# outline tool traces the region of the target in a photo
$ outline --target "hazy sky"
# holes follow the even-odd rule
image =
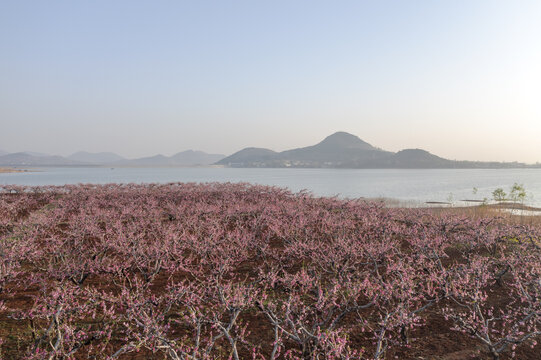
[[[189,149],[228,154],[250,145],[280,150],[313,144],[335,131],[347,131],[374,145],[389,150],[418,147],[451,159],[541,162],[541,0],[386,1],[252,1],[157,1],[89,1],[0,1],[0,149],[11,151],[29,150],[66,155],[76,151],[113,151],[129,158],[160,153],[167,155]]]

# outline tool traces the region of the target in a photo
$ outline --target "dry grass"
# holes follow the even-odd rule
[[[438,212],[457,214],[461,214],[473,218],[485,218],[498,217],[511,224],[516,224],[536,226],[541,226],[541,215],[528,215],[531,213],[537,213],[541,212],[540,208],[534,208],[518,204],[512,204],[505,203],[501,204],[496,204],[461,207],[432,207],[431,210]],[[508,210],[518,210],[519,215],[511,214]],[[524,210],[525,211],[521,214],[520,210]]]

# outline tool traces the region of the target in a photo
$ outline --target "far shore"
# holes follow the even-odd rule
[[[27,172],[30,170],[24,169],[11,168],[5,167],[0,167],[0,173],[10,173],[23,172]]]

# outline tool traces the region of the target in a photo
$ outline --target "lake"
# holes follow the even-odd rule
[[[316,195],[355,198],[361,197],[378,198],[382,197],[400,200],[414,206],[428,201],[445,202],[451,201],[458,205],[464,204],[459,200],[492,198],[492,192],[497,188],[503,188],[507,193],[514,183],[523,184],[528,194],[526,203],[541,208],[541,169],[368,169],[295,169],[213,168],[114,168],[87,167],[81,168],[65,167],[63,168],[41,168],[31,172],[0,174],[0,184],[37,185],[56,185],[86,183],[134,183],[203,182],[245,182],[286,187],[293,191],[307,190]],[[478,189],[477,194],[472,193],[474,188]]]

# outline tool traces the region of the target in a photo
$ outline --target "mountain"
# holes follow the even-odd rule
[[[226,155],[214,154],[210,154],[200,151],[189,150],[181,152],[169,157],[162,155],[158,155],[136,159],[126,159],[116,154],[109,152],[92,153],[80,151],[67,157],[54,156],[38,153],[23,152],[15,153],[0,153],[0,165],[9,166],[95,166],[99,165],[116,166],[147,166],[151,167],[156,166],[192,166],[211,165],[224,158]]]
[[[134,159],[117,161],[110,164],[112,165],[125,166],[170,166],[171,162],[169,158],[163,155],[159,154],[154,156]]]
[[[35,152],[28,151],[24,151],[24,153],[32,156],[39,157],[43,157],[52,156],[50,155],[45,153]]]
[[[356,136],[345,132],[337,132],[327,137],[316,145],[278,152],[262,148],[245,148],[217,162],[216,164],[233,167],[294,167],[317,168],[426,168],[521,168],[531,166],[519,163],[506,163],[459,161],[444,159],[421,149],[405,149],[396,153],[380,149],[362,140]]]
[[[0,151],[0,156],[7,155],[8,153],[8,152],[1,150]]]
[[[219,165],[238,166],[243,167],[248,164],[253,165],[250,167],[258,167],[257,164],[264,164],[275,159],[279,153],[268,149],[260,148],[249,147],[239,151],[215,163]]]
[[[25,152],[20,152],[18,153],[13,153],[0,156],[0,165],[9,166],[65,166],[88,165],[86,163],[75,161],[59,156],[51,156],[47,155],[39,156],[31,155]]]
[[[450,160],[445,159],[432,154],[427,151],[420,149],[406,149],[398,152],[393,156],[392,160],[392,164],[396,166],[407,168],[416,168],[453,167],[455,162]]]
[[[279,154],[278,159],[303,166],[309,165],[319,166],[331,165],[334,167],[349,166],[353,163],[359,165],[364,164],[368,166],[375,161],[380,160],[392,154],[377,148],[365,142],[356,136],[345,132],[337,132],[327,137],[322,141],[316,145],[290,150],[284,151]]]
[[[354,135],[350,134],[346,132],[337,132],[333,134],[328,136],[324,140],[317,144],[308,148],[323,150],[329,150],[333,151],[339,149],[344,149],[342,150],[351,149],[373,151],[381,150],[365,142],[358,137]]]
[[[327,137],[322,141],[316,145],[279,152],[261,148],[247,148],[221,160],[217,164],[236,167],[360,167],[365,166],[370,167],[374,165],[379,161],[392,155],[392,153],[379,149],[362,140],[356,136],[345,132],[337,132]]]
[[[90,163],[97,164],[104,164],[113,162],[117,161],[126,160],[121,156],[111,152],[105,152],[93,153],[82,151],[73,154],[67,157],[69,159],[75,161]]]
[[[187,150],[187,151],[180,152],[170,157],[174,161],[176,165],[183,166],[205,165],[209,165],[219,161],[225,157],[225,155],[219,154],[210,154],[200,151]]]
[[[127,160],[116,161],[109,164],[120,166],[196,166],[211,165],[224,158],[226,155],[216,154],[210,154],[200,151],[187,150],[187,151],[180,152],[172,156],[168,157],[161,154],[149,157]]]

